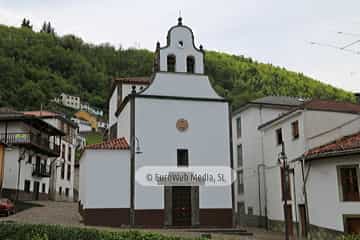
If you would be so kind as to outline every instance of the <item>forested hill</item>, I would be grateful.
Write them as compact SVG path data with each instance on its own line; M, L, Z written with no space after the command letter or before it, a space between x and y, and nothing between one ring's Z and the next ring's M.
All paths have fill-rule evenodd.
M17 28L0 25L0 107L12 107L20 110L27 109L39 109L41 104L46 107L50 100L62 92L76 95L96 106L106 110L106 101L108 94L111 77L116 76L122 77L129 76L148 76L152 74L153 52L141 49L117 49L109 44L97 45L87 44L74 35L56 36L53 31L47 32L34 32L27 27ZM259 63L249 58L211 51L206 51L206 57L205 61L206 71L218 93L231 101L235 108L245 101L266 95L283 95L309 97L329 98L341 100L355 100L351 93L338 89L305 76L300 73L290 72L283 68L275 67L270 64Z

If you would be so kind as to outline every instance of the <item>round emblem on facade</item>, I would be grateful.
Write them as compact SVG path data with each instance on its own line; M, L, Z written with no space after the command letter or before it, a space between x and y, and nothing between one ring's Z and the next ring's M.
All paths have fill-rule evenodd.
M177 120L176 124L176 128L181 132L183 132L187 130L189 126L188 121L184 119L181 119Z

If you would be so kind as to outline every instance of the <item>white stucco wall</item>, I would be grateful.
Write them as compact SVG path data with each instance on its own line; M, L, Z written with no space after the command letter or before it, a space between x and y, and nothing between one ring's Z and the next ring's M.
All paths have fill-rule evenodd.
M237 170L243 170L244 179L244 194L238 194L238 185L235 183L235 196L236 202L244 202L245 206L245 213L248 214L248 207L253 207L253 215L260 215L259 194L259 180L258 165L262 163L263 156L262 149L261 133L258 129L258 126L277 117L280 114L288 110L282 107L272 106L263 107L259 105L253 105L241 112L233 115L232 120L234 168ZM260 172L261 206L261 215L264 216L265 212L265 195L263 175L261 167ZM242 143L243 159L243 167L238 167L237 150L237 146ZM241 137L237 136L236 118L241 117L242 132ZM238 211L237 204L236 205L236 211Z
M208 98L212 98L221 99L213 89L210 83L208 76L204 75L199 75L195 76L191 74L178 74L170 73L160 72L156 74L152 83L144 92L143 94L148 95L161 95L174 96L187 97Z
M130 161L129 150L91 150L87 149L80 160L80 198L84 208L130 208Z
M177 166L177 149L188 149L189 153L189 166L230 166L230 161L228 107L227 103L223 102L187 101L180 100L137 98L135 107L136 115L136 136L139 140L142 154L137 154L135 162L137 169L143 166ZM231 208L231 186L225 187L200 187L200 208ZM163 187L154 187L142 186L137 183L135 187L135 209L162 209L164 205ZM190 127L184 132L179 132L176 127L176 121L181 118L187 119Z
M309 216L311 224L326 228L340 231L344 231L343 215L349 214L360 215L360 202L345 202L341 201L340 193L339 189L340 185L337 174L337 166L352 165L357 165L359 168L360 160L360 155L352 155L354 156L331 158L333 159L319 159L315 161L312 161L307 186L307 191L309 206Z
M193 44L193 36L191 31L189 28L182 26L176 26L170 30L169 34L170 40L170 44L168 47L160 49L160 71L167 71L167 55L176 55L176 61L175 72L187 72L186 65L186 58L189 56L193 56L195 60L195 73L202 74L204 73L203 53L195 49ZM181 48L178 43L179 41L183 41L183 47Z
M117 107L118 95L118 86L116 86L111 94L111 96L109 102L109 127L110 127L115 123L117 119L115 115L116 111L118 106Z
M118 138L123 137L125 137L129 143L130 141L130 103L129 101L123 109L121 113L118 117L117 122L117 136Z

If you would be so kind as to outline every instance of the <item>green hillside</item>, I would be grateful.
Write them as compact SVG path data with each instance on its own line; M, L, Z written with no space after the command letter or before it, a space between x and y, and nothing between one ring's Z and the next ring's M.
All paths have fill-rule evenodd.
M95 45L85 43L79 38L73 35L57 36L52 32L34 32L28 28L17 28L0 25L0 108L5 106L20 109L39 109L41 104L46 107L50 100L62 92L77 95L97 107L103 108L106 112L106 101L108 94L111 77L116 76L122 77L129 76L148 76L152 73L153 57L153 52L142 49L117 49L109 44ZM217 92L231 101L234 107L248 100L266 95L286 95L308 97L328 98L353 101L354 97L350 93L307 77L300 73L290 72L283 68L276 67L270 64L259 63L249 58L211 51L206 51L206 72L209 76Z

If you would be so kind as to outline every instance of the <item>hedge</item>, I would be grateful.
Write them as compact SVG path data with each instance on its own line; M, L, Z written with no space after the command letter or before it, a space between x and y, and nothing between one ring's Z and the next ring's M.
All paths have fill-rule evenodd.
M360 240L360 235L346 235L348 236L343 236L337 239L340 240Z
M156 233L149 233L129 230L117 231L112 231L100 230L89 228L69 227L58 225L47 225L29 224L7 223L0 223L0 239L3 240L190 240L186 238L174 236L167 236ZM199 240L202 238L196 238Z

